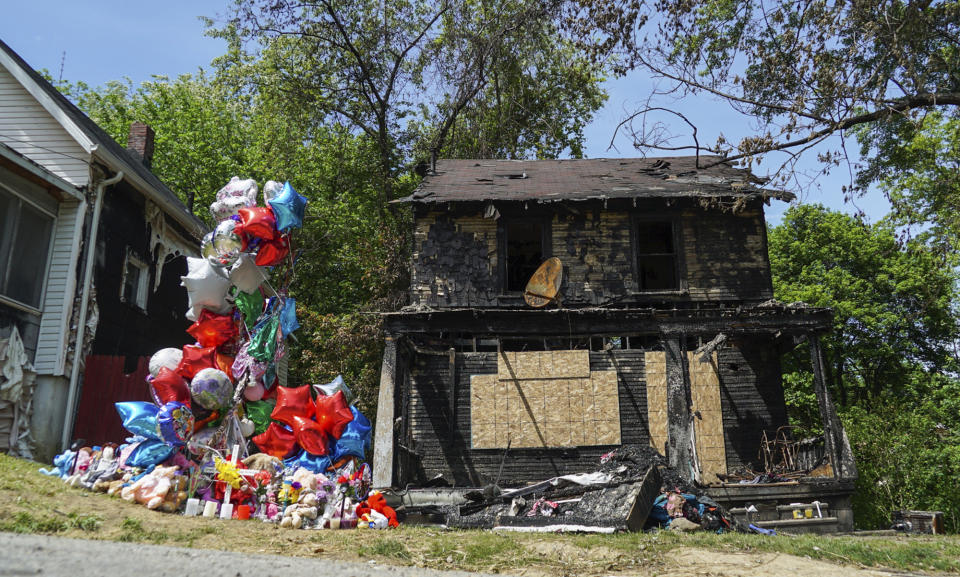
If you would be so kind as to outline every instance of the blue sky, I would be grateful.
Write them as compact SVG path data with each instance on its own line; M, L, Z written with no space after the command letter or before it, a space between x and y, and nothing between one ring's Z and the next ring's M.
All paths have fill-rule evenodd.
M218 17L227 7L226 0L166 0L160 3L131 0L36 0L29 2L11 2L4 6L0 27L0 37L35 68L47 68L56 79L63 63L63 78L72 82L81 80L92 86L128 76L136 85L158 74L173 77L205 67L226 48L222 41L205 37L200 16ZM616 149L607 149L618 122L643 100L650 85L649 80L637 74L606 83L611 98L587 129L586 153L591 157L630 157L639 155L626 137L615 140ZM720 102L705 97L676 103L677 108L699 126L701 142L714 142L722 132L730 141L751 133L750 122ZM842 202L841 186L849 183L849 174L844 166L807 187L801 199L805 202L818 202L852 213L857 208ZM856 202L873 221L887 212L886 204L877 192ZM767 211L768 219L777 223L787 204L775 201ZM803 166L806 171L817 171L815 151L809 151ZM758 174L776 165L773 158L759 168ZM671 120L671 130L682 134L683 126ZM853 151L857 145L850 139L846 145Z

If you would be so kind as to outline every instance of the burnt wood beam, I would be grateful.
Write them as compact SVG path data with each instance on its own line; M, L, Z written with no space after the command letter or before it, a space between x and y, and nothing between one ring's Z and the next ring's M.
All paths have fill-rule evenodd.
M374 443L373 488L389 488L393 485L394 445L395 393L397 361L397 336L388 333L385 339L384 355L382 363Z
M822 422L824 428L825 446L827 452L831 457L835 478L842 479L857 479L857 471L849 441L844 428L838 416L825 380L823 356L818 335L810 335L809 344L814 381L815 392Z
M698 477L695 473L696 465L693 453L692 423L689 381L681 337L671 336L661 340L665 354L666 372L668 436L668 458L670 466L686 478L693 479Z
M386 313L382 315L386 329L399 334L410 333L436 334L449 332L496 336L527 335L561 336L606 334L617 336L627 333L646 333L663 335L746 334L767 334L774 335L790 333L802 334L829 330L833 314L827 309L660 310L656 309L610 309L588 308L583 309L533 310L449 309L440 311L409 313Z

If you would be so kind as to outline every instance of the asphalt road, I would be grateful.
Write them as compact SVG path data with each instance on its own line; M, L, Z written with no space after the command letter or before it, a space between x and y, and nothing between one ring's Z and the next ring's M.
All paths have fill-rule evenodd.
M364 563L353 563L319 559L305 559L279 556L244 554L222 551L100 541L90 541L34 535L0 533L0 576L27 576L96 577L107 576L130 577L328 577L478 577L477 573L438 571L412 567L395 567Z

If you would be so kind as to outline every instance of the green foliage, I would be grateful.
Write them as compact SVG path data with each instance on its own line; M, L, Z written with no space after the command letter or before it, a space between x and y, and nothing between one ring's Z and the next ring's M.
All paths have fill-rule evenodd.
M862 407L849 407L842 416L858 466L859 476L853 503L857 525L864 528L889 528L891 510L943 510L947 531L960 532L960 422L955 411L946 411L935 402L927 401L918 405L876 404L869 409ZM940 392L948 392L955 399L960 392L960 383L955 380L946 383Z
M904 245L898 243L894 228L887 222L869 226L852 217L813 204L790 207L785 214L782 224L769 230L769 247L776 299L786 302L802 301L814 306L831 307L834 312L834 330L823 339L827 378L841 406L895 396L904 400L915 399L929 389L912 387L916 374L933 375L946 369L954 360L947 346L960 334L954 313L958 296L954 263L916 239ZM807 364L801 350L798 366Z

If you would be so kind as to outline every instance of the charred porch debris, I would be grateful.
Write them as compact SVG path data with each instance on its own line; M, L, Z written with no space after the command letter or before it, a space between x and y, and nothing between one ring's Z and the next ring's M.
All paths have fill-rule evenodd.
M766 503L784 507L799 500L829 502L839 530L852 528L849 499L857 473L849 445L824 381L819 338L832 325L830 310L773 301L763 213L764 204L790 195L761 188L749 173L723 164L703 171L692 158L538 161L440 161L415 194L398 202L411 205L414 217L410 307L382 315L387 338L381 382L376 439L375 484L382 487L421 487L440 478L451 487L402 490L405 505L459 505L458 515L468 523L473 515L502 515L516 504L503 498L513 489L595 470L603 454L648 448L664 462L645 460L635 477L602 489L642 492L642 477L652 470L677 477L663 483L667 490L683 485L733 510ZM788 426L779 359L799 346L809 348L824 433L814 467L774 471L763 460L762 445ZM529 306L516 275L528 274L553 256L563 264L559 293L540 309ZM560 504L554 487L537 497L557 503L564 516L600 497L602 491L585 491ZM479 487L502 488L472 514L465 495ZM778 483L740 483L754 472L791 474Z

